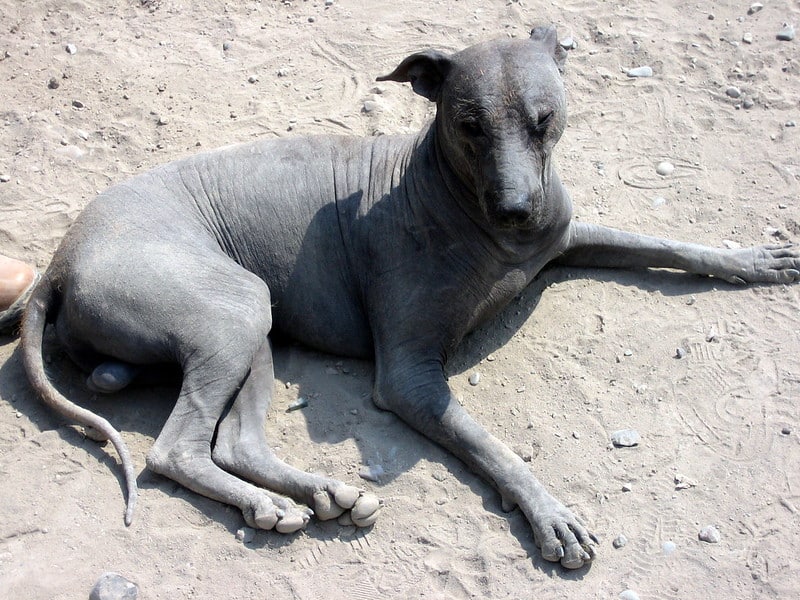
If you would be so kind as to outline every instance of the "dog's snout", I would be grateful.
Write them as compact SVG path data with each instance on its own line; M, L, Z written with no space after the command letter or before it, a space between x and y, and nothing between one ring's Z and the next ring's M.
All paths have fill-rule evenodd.
M489 202L489 212L494 221L499 225L507 226L511 227L524 225L531 219L533 212L534 199L530 194L526 193L518 194L501 194L495 197L494 202Z

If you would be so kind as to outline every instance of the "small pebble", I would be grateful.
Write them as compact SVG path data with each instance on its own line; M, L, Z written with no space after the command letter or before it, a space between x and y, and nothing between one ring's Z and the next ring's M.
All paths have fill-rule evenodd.
M623 355L627 357L629 357L633 355L633 351L629 349L627 349L623 351Z
M675 543L671 541L665 541L662 545L662 550L665 555L668 556L674 553L677 547Z
M138 587L133 583L129 581L119 574L112 572L107 572L100 577L92 589L89 596L89 600L136 600L138 596Z
M332 6L334 4L334 0L325 0L325 6L328 7Z
M792 120L785 122L785 127L787 128L791 128L796 127L796 122Z
M743 101L742 105L744 109L749 109L754 108L755 104L753 100L749 98L745 98Z
M628 542L627 538L623 534L619 534L612 542L612 544L615 549L619 549L625 546Z
M705 338L707 342L713 342L717 340L718 334L716 329L713 325L709 330Z
M230 50L232 46L232 42L228 41L224 41L222 46L223 50L224 51L228 51Z
M721 541L721 537L720 533L717 528L712 525L708 525L699 531L698 536L699 540L709 543L718 543Z
M10 181L11 179L11 177L9 175L3 174L1 175L0 176L0 183L6 183Z
M792 432L791 428L787 426L783 426L780 433L787 436L791 434Z
M258 78L254 75L250 75L248 78L248 82L252 84L257 82L258 80Z
M681 359L685 357L687 353L685 349L681 347L677 347L676 350L675 357L679 359Z
M611 435L611 440L614 446L619 447L632 447L638 445L640 441L640 435L636 430L630 429L616 430Z
M363 479L374 482L378 482L385 472L381 465L367 465L362 467L359 471L359 476Z
M759 3L754 3L749 7L747 15L751 15L754 14L758 12L763 9L763 4Z
M469 376L468 380L471 386L477 386L479 383L481 379L481 374L478 372L474 372Z
M793 26L787 23L784 23L783 27L776 36L777 39L781 41L790 41L794 39L795 35L795 30Z
M726 95L732 98L739 98L741 95L741 90L735 86L731 86L726 89Z
M623 484L621 487L621 491L626 492L630 492L632 491L632 487L631 484Z
M675 168L673 164L666 161L662 161L656 166L656 170L657 174L664 176L668 176L672 174Z
M302 409L308 406L308 401L304 398L300 397L286 409L286 412L296 411L297 410Z
M157 125L162 126L167 125L169 121L167 117L161 116L160 115L157 121Z
M51 77L48 82L48 88L51 89L57 89L60 85L60 83L58 79L54 77Z
M619 600L640 600L640 598L636 592L632 590L628 589L619 594Z
M80 101L78 100L73 100L72 102L72 106L76 108L80 109L84 108L85 105Z
M255 529L248 527L242 527L236 531L235 537L239 541L246 544L251 542L255 536Z
M753 38L752 33L748 32L745 32L742 37L743 42L748 44L752 44L753 40Z
M77 50L77 48L74 44L70 43L65 46L65 50L68 54L72 55L76 54Z
M627 70L627 76L634 78L644 78L653 76L653 71L651 67L647 66L642 66Z
M571 37L565 37L560 42L561 47L567 50L571 50L577 48L577 42Z
M370 113L374 111L378 108L378 103L373 100L368 100L363 103L363 106L362 111L365 113Z

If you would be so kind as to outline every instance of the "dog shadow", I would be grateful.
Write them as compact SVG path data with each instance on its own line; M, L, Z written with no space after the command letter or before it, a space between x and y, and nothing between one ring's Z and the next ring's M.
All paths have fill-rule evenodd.
M453 456L372 403L373 364L368 361L348 359L309 350L293 343L275 342L274 347L276 390L267 425L268 436L277 454L291 462L292 448L306 440L287 439L284 423L291 428L293 419L301 419L309 442L322 445L354 443L361 464L347 473L336 472L342 465L334 458L296 467L333 472L335 477L359 480L359 474L369 474L369 483L359 482L379 490L413 468L422 458L440 464L482 499L485 510L508 517L511 530L540 569L558 571L562 577L579 578L587 571L567 572L541 558L530 534L530 528L521 512L503 513L498 495ZM572 279L585 279L658 292L666 296L687 296L717 288L736 288L720 280L669 271L649 270L579 269L555 266L545 270L501 313L465 338L446 368L449 376L465 372L506 344L532 315L545 289L551 284ZM45 346L46 369L56 389L72 401L108 419L119 431L135 431L154 441L169 416L179 392L179 382L148 386L132 386L113 395L97 395L85 386L86 375L78 370L47 334ZM43 404L29 385L22 364L20 348L15 348L10 358L0 366L0 394L41 431L55 429L66 443L81 446L116 477L122 490L125 486L116 455L110 444L99 444L85 437L82 432ZM233 534L243 525L239 512L196 494L136 464L141 471L136 481L141 489L157 488L171 496L181 497L212 520L219 522ZM304 533L323 540L361 535L360 530L343 529L335 523L315 523ZM297 534L286 536L258 535L254 543L260 546L279 548L290 544ZM0 336L0 346L13 342L13 338Z

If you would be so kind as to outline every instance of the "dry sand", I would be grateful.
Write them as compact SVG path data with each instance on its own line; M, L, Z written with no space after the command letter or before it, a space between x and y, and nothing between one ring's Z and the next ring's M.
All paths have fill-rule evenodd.
M83 599L103 571L116 570L140 585L140 598L615 598L628 587L646 598L792 598L800 595L800 417L799 286L736 288L713 280L670 273L554 269L546 272L500 318L470 339L451 367L451 385L475 417L531 461L531 468L602 537L599 556L591 568L569 573L540 559L520 512L503 513L497 496L454 459L370 404L371 365L286 347L278 353L279 391L268 423L283 458L303 469L320 470L374 490L387 501L381 519L369 532L313 522L304 533L288 537L261 531L245 544L234 535L244 522L236 510L199 497L144 470L144 457L175 397L175 389L137 390L109 399L92 398L79 375L53 351L51 368L59 387L121 428L141 472L139 509L132 527L122 525L123 499L116 455L42 408L27 385L14 338L0 338L0 598ZM451 51L493 36L525 36L536 22L551 22L578 43L568 59L569 126L556 155L580 219L707 244L756 244L800 237L800 129L787 124L800 121L800 42L775 39L784 21L800 25L800 2L776 0L748 16L749 2L559 0L540 2L334 0L280 2L40 0L0 0L0 250L44 266L72 220L97 192L146 168L196 151L259 137L328 132L366 135L416 130L432 108L403 85L373 83L410 52L429 46ZM612 449L608 434L622 427L637 428L643 439L638 448ZM380 464L386 473L378 483L361 482L357 471L365 464ZM717 545L698 541L698 530L713 523L722 535ZM626 68L651 65L653 78L629 79ZM669 178L654 174L662 159L677 166ZM309 399L308 409L284 412L299 395ZM618 550L611 543L621 533L629 542ZM743 91L738 100L725 95L731 85ZM483 376L474 388L467 379L475 370Z

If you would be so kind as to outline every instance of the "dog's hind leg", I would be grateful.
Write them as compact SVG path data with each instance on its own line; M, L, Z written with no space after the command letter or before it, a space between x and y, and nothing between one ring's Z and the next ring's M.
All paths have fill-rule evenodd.
M262 489L224 470L213 461L211 450L216 428L226 409L234 400L247 379L252 367L258 371L259 349L265 342L271 326L270 295L264 283L232 264L224 264L224 286L215 286L214 293L203 299L196 298L190 313L184 310L169 334L177 337L176 354L183 367L183 384L175 406L147 458L147 465L152 471L165 476L202 495L239 508L249 526L289 533L302 528L310 516L287 499ZM210 257L196 272L213 268Z
M223 468L269 489L289 496L312 507L317 517L323 520L339 517L341 522L350 522L361 527L372 525L375 521L382 503L376 496L333 479L301 471L280 460L269 447L265 431L265 422L274 387L273 364L269 341L265 341L256 356L248 377L229 412L219 425L213 453L214 461Z

